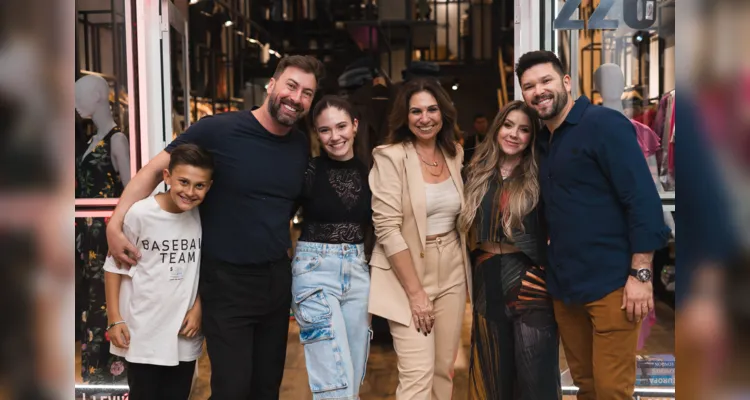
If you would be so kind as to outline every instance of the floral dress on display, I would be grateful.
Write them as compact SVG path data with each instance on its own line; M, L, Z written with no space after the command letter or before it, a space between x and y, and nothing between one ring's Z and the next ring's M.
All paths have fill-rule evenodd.
M85 292L86 303L81 316L81 373L83 381L90 384L100 384L121 383L126 382L125 363L122 358L111 355L109 351L109 339L106 332L107 316L103 266L108 250L106 235L106 224L108 218L76 218L76 266L82 270L82 288ZM122 182L112 163L111 137L120 130L114 127L96 146L90 153L76 157L76 198L119 198L123 190Z

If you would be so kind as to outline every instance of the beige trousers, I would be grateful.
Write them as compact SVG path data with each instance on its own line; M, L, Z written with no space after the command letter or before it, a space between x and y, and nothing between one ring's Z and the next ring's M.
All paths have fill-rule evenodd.
M390 330L398 360L399 382L396 394L396 400L448 400L452 398L454 366L460 341L461 330L467 296L465 280L465 272L460 241L457 235L450 234L426 243L424 271L417 271L424 289L433 302L435 322L432 332L426 336L418 331L413 323L408 327L389 320Z

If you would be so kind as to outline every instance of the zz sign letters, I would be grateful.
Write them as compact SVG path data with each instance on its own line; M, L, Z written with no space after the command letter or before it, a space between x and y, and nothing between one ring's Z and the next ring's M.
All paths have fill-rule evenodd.
M653 25L655 21L656 7L656 0L600 0L599 5L591 16L588 22L588 29L616 30L619 26L619 19L605 19L615 5L621 2L622 6L622 14L625 24L632 29L641 30L647 29ZM553 23L553 29L558 30L580 30L584 29L584 20L571 19L574 13L581 4L581 0L567 0L559 12Z

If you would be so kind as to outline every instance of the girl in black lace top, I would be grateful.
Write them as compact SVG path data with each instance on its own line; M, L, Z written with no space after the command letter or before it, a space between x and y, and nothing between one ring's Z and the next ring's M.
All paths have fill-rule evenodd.
M353 244L364 243L366 231L371 224L371 195L368 183L368 169L358 158L352 157L346 160L337 160L325 153L319 157L311 159L306 172L302 205L304 220L299 241L338 244L344 243Z
M324 96L313 109L312 120L326 154L310 161L307 171L302 203L304 221L292 264L293 282L292 287L293 299L292 308L300 330L300 340L304 347L310 387L314 398L358 398L359 388L364 376L371 334L368 318L368 301L370 277L364 249L365 234L371 226L371 194L368 183L368 171L365 165L354 156L353 144L358 124L351 107L345 100L334 96Z

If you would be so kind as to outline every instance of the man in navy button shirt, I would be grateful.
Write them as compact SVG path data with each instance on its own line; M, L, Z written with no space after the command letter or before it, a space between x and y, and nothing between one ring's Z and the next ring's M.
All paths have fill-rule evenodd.
M665 247L670 232L664 223L661 202L636 138L634 126L625 116L615 110L593 105L583 96L573 101L570 79L555 54L547 51L525 53L519 60L516 69L524 100L540 117L545 126L538 136L540 152L540 184L549 237L549 259L547 288L554 301L554 310L573 381L579 387L578 400L631 400L633 395L636 375L635 360L640 322L654 308L651 275L653 251Z

